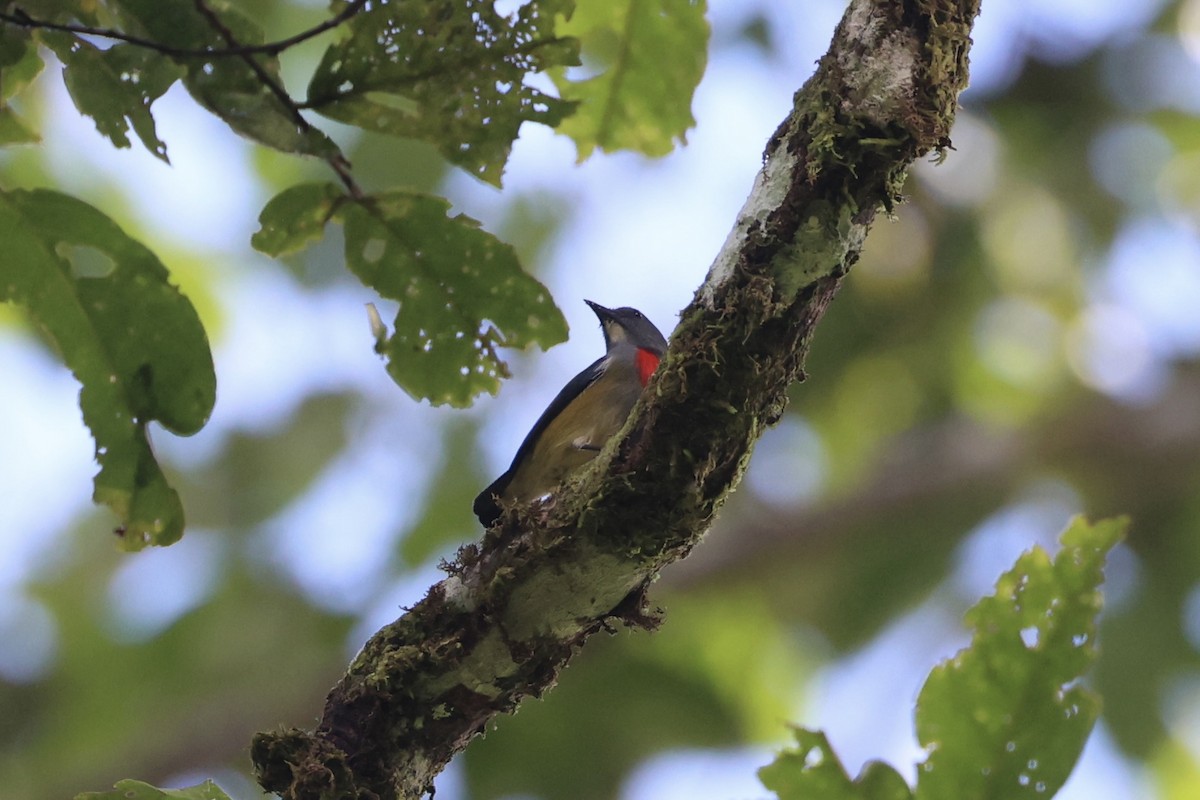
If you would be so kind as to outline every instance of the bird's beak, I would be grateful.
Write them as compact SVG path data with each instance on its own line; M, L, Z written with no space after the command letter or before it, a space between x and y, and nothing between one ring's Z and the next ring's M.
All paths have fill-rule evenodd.
M611 310L592 301L584 299L584 302L590 307L600 320L602 323L614 320L614 312Z

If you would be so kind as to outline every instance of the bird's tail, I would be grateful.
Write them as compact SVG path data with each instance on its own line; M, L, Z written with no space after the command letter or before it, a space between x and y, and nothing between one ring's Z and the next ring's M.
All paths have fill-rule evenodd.
M473 506L473 511L485 528L490 528L500 517L502 510L497 499L503 494L511 479L511 472L505 472L475 498Z

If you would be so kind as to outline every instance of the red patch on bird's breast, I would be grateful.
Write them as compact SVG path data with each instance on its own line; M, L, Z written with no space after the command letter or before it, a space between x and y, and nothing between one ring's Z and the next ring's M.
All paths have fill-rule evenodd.
M639 348L636 354L636 365L641 383L644 387L659 364L660 357L650 350Z

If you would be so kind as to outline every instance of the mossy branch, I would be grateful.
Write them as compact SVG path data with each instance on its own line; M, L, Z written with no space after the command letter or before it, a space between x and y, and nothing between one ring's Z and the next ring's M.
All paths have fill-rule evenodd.
M702 537L727 495L740 479L755 440L783 414L788 386L803 377L802 366L814 328L854 261L875 215L896 205L907 170L916 157L947 147L958 95L967 83L967 53L978 0L853 0L816 72L795 96L793 109L767 144L762 171L724 247L672 337L670 350L624 430L589 467L547 505L511 510L479 545L466 547L420 604L373 636L328 696L320 726L313 732L297 730L257 735L251 752L262 786L291 800L319 798L415 798L428 791L435 776L491 719L552 688L560 671L590 635L618 621L648 628L658 623L647 610L645 590L663 566L686 555Z

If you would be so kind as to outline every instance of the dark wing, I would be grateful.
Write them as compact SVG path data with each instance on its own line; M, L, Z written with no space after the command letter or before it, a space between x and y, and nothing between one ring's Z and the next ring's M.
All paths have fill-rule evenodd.
M601 357L567 383L540 416L521 444L508 470L500 476L477 496L473 505L473 511L485 527L489 527L499 518L501 510L497 499L503 494L520 464L531 454L539 438L553 420L580 394L600 377L605 357Z

